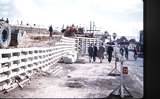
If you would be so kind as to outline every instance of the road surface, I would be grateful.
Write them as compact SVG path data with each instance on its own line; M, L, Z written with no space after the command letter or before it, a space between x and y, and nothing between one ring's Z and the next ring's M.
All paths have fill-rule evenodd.
M99 63L99 59L97 59L95 63L88 63L88 58L89 57L85 56L79 58L79 62L73 64L69 64L59 63L56 65L57 71L53 72L50 74L42 72L42 73L37 74L33 77L32 78L30 85L26 85L23 89L17 88L5 94L0 94L1 99L2 98L103 98L109 96L109 95L120 83L120 77L118 76L108 76L108 74L114 67L114 60L110 63L109 64L105 58L103 61L103 63ZM124 65L128 66L129 71L129 75L125 76L125 82L124 80L125 85L130 92L134 98L139 98L143 97L143 59L139 59L136 61L133 60L131 56L129 61L125 61ZM118 65L118 70L119 68L120 64L119 62Z

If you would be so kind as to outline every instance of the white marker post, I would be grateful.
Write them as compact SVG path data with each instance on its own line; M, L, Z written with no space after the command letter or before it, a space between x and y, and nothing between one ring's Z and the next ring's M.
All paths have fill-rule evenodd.
M114 54L115 56L115 67L112 69L114 70L110 70L112 71L107 75L112 76L120 76L120 72L117 68L117 64L118 60L116 59L118 59L117 50L117 44L115 44L115 50L114 48L115 52Z
M122 55L121 60L121 73L120 71L121 75L120 84L120 88L121 94L120 92L121 98L124 98L123 85L123 67L124 57Z
M121 97L122 98L124 98L126 96L132 97L132 96L128 90L126 88L123 81L124 80L123 77L124 72L125 73L123 69L124 60L124 56L121 56L120 62L121 64L120 79L120 84L117 88L112 91L110 95L117 95ZM118 94L114 94L117 93L118 90ZM128 72L127 70L127 72L126 75Z

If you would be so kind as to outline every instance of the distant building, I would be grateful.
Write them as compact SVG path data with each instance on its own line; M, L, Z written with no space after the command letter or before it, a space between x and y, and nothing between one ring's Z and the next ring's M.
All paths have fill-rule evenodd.
M137 42L138 52L138 56L140 57L144 57L143 49L144 43L144 38L143 40L144 34L143 29L142 31L141 29L140 34L139 42Z
M140 44L142 44L143 46L144 42L143 44L144 40L143 38L144 36L143 30L140 31L140 36L139 40Z
M139 41L140 45L140 52L144 53L143 52L144 40L144 33L142 29L140 32L140 37Z

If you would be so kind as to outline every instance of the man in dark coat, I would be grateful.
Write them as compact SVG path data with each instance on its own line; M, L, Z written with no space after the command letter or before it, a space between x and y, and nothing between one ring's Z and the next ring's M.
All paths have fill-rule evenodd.
M98 52L99 60L100 58L100 63L102 63L103 58L104 60L104 56L105 48L103 47L103 43L102 43L99 48Z
M123 57L124 53L124 50L122 46L120 49L120 53Z
M89 45L88 49L89 61L90 63L93 56L93 47L91 43L90 46Z
M97 54L97 47L95 42L95 45L93 47L93 62L97 61L96 60Z
M137 52L137 48L135 46L134 49L134 56L135 60L137 60L137 56L138 56Z
M113 48L110 44L107 49L108 59L109 64L110 63L112 59L112 56Z
M128 61L128 47L126 45L125 50L125 56Z
M52 33L53 31L52 24L49 28L50 35L48 36L52 37Z

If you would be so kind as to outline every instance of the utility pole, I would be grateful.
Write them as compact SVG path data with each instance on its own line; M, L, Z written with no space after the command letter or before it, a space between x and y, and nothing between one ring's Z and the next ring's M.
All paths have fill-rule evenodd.
M91 34L92 26L92 22L90 20L90 32Z
M93 22L93 28L92 25L92 21L90 21L90 29L86 31L90 31L90 34L92 30L94 35L94 31L101 31L99 30L94 29L95 25L95 22Z
M93 20L93 35L94 33L95 22Z

